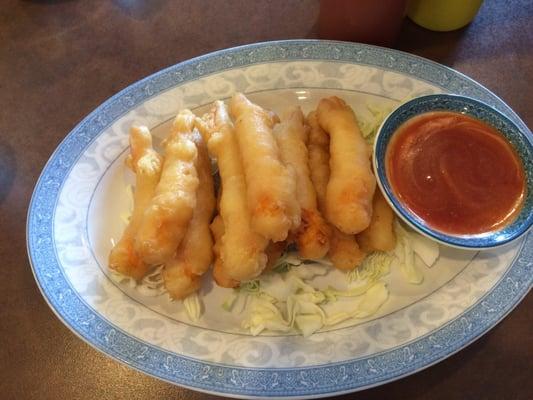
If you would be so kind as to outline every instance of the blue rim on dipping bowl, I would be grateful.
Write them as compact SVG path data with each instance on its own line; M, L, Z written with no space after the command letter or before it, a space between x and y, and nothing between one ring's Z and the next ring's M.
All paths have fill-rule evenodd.
M533 137L530 130L522 131L508 118L490 106L477 100L462 96L443 94L437 94L416 98L401 105L387 117L380 127L374 144L373 161L378 183L386 199L399 217L411 227L422 234L443 244L458 248L473 249L486 249L500 246L516 239L526 233L533 223ZM419 217L412 212L399 201L392 189L386 174L386 153L387 147L395 133L402 124L413 117L425 113L435 111L448 111L461 113L482 121L496 129L511 143L523 164L525 176L525 198L521 209L517 217L512 222L498 230L480 234L470 235L457 235L443 232L430 227Z

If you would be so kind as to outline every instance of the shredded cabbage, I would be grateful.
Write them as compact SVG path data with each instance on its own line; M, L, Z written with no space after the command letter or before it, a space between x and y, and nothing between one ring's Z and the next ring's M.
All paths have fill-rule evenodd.
M248 283L241 288L240 292L252 297L252 301L247 309L247 313L241 325L252 334L257 335L265 330L283 332L295 330L304 336L308 336L325 327L337 324L351 318L364 318L376 312L388 297L388 291L384 283L378 280L383 276L388 274L391 257L384 253L374 255L367 264L368 270L363 280L352 276L352 281L347 290L341 290L331 287L322 290L314 287L311 282L315 277L325 275L330 267L326 263L305 260L294 262L294 254L285 255L280 263L284 263L292 259L291 268L282 272L272 272L261 277L252 284ZM336 302L354 298L345 304L350 311L335 312L329 305Z
M290 328L289 324L284 319L279 309L271 303L259 297L254 297L249 307L249 316L242 324L243 328L248 329L254 336L257 335L266 329L274 331L288 332Z
M115 282L129 286L129 288L137 290L141 295L149 297L156 297L166 293L162 276L163 265L160 265L143 278L140 282L136 282L133 278L122 274L113 269L109 269L110 278Z
M412 99L412 97L406 97L397 104L386 106L381 105L370 102L365 102L365 107L372 116L370 119L358 116L358 122L362 135L369 144L373 144L379 128L388 115L396 109L400 105Z
M396 106L383 107L369 102L365 104L366 108L370 113L372 115L371 119L361 118L359 120L359 126L362 134L365 139L369 144L373 144L376 135L378 130L382 123L385 119L393 110Z
M426 266L430 267L434 265L437 260L439 256L439 244L435 241L428 238L422 235L414 233L410 233L411 245L413 250L420 258Z
M243 291L250 292L255 293L253 292L258 292L259 290L260 283L259 280L254 280L250 281L241 283L240 287L239 289Z
M245 283L237 293L252 297L252 303L246 309L246 315L241 325L255 336L266 331L288 332L294 330L306 337L321 329L355 318L366 318L376 313L389 297L389 291L382 279L390 273L391 266L395 255L383 252L374 252L368 255L358 268L346 274L349 285L347 289L341 290L331 286L322 290L312 285L315 278L326 275L331 265L327 260L311 261L298 259L295 253L288 252L280 259L272 272L250 282ZM395 229L398 243L394 252L399 262L399 267L406 281L412 284L420 284L425 276L415 265L415 253L428 266L433 265L439 256L439 246L434 242L413 232L408 231L396 220Z
M202 303L198 294L196 292L183 299L183 304L190 320L194 321L198 321L202 314Z
M415 265L414 253L412 245L412 241L409 233L406 229L402 227L400 221L395 221L395 230L397 237L397 241L398 243L395 252L399 260L400 270L407 281L412 284L419 284L423 282L424 277L422 273Z
M353 312L352 317L357 318L365 318L370 316L377 312L383 303L387 300L389 292L388 291L385 284L383 282L379 282L375 284L367 291L359 304L359 307Z
M279 273L288 272L292 267L301 265L304 262L294 254L290 252L286 252L280 257L272 269L275 272Z
M375 281L389 274L390 270L390 265L393 259L393 257L387 253L379 251L375 251L368 255L363 261L361 265L348 273L348 278L351 282L356 281L361 281L366 280L371 281Z

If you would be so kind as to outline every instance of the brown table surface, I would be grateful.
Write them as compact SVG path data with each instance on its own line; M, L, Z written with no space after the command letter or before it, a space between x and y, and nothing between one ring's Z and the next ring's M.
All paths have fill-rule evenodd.
M0 12L0 390L1 399L51 398L96 399L215 398L168 384L134 371L98 352L75 336L56 318L43 299L34 281L26 254L25 227L27 207L36 179L49 156L65 135L86 115L110 96L137 80L172 64L218 49L266 40L316 37L317 1L211 1L117 0L110 1L54 0L3 0ZM436 33L424 30L406 20L397 47L455 68L486 86L508 103L529 126L533 126L533 51L533 2L529 0L516 1L492 0L484 3L474 22L466 29L449 33ZM533 399L532 371L533 349L532 321L533 297L531 293L508 317L489 333L464 350L444 361L413 376L376 388L345 396L356 399L400 398L411 399L504 399Z

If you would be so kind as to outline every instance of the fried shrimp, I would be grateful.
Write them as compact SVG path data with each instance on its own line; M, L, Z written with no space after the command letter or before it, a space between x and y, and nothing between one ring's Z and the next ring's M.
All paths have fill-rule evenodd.
M251 217L246 196L246 184L241 157L234 130L225 105L222 101L216 101L210 117L204 118L208 126L208 131L204 130L204 135L208 136L208 150L212 157L216 158L221 180L222 192L219 206L219 210L224 226L224 233L221 240L220 253L221 263L215 265L215 276L227 278L236 281L245 281L257 277L266 266L267 258L264 251L268 243L267 239L254 231L251 225Z
M351 234L359 233L369 226L372 214L372 200L376 185L376 181L371 169L366 142L360 132L354 112L344 101L337 97L331 97L320 100L317 110L319 125L329 134L330 142L330 178L327 186L326 199L326 215L329 221L344 233Z
M173 259L169 263L165 264L162 275L164 280L164 284L169 294L173 299L180 300L185 298L200 289L201 285L201 276L193 274L185 268L183 264L178 261Z
M218 286L229 288L239 287L239 282L230 278L230 277L226 275L222 262L221 255L222 238L224 234L224 224L221 216L217 215L214 219L210 226L211 231L213 235L214 241L213 251L215 256L213 268L213 277Z
M279 147L282 161L294 173L296 180L296 195L301 211L301 223L295 234L295 238L299 253L304 259L319 259L325 256L329 248L329 238L331 231L327 223L317 209L317 195L311 179L308 161L308 151L306 145L309 127L304 124L304 117L300 108L296 107L289 110L283 118L281 123L274 127L273 133Z
M130 146L130 152L125 161L126 165L134 172L136 173L140 158L147 156L159 159L159 164L163 160L157 151L153 149L153 140L149 129L145 126L135 126L135 125L130 128L129 142Z
M332 227L332 236L330 242L330 250L328 255L335 268L342 270L352 270L361 264L366 255L364 251L360 249L359 245L354 235L349 235L342 232L334 227Z
M317 194L318 207L321 212L325 212L326 208L326 192L330 174L329 165L329 139L327 134L319 125L317 116L315 112L311 112L306 119L310 127L308 146L310 175ZM348 270L355 268L361 263L365 256L365 252L361 251L354 235L345 234L332 225L331 227L330 245L328 255L333 264L337 269Z
M247 190L247 202L251 215L251 225L254 231L273 241L284 241L287 237L289 230L294 229L300 225L300 208L295 196L295 179L280 159L280 151L272 133L272 129L276 121L273 115L250 101L242 94L238 93L233 96L229 105L230 112L235 121L235 131L241 155Z
M145 212L136 236L135 247L145 263L153 264L163 264L171 258L185 235L196 204L196 193L199 183L195 165L197 157L197 149L195 143L183 135L176 134L166 142L163 165L160 180L156 188L155 194ZM179 112L173 125L179 132L188 133L192 132L194 119L190 118L188 113Z
M310 172L310 176L316 193L318 206L319 210L324 213L326 208L326 196L327 186L329 179L330 172L329 165L329 138L326 132L319 125L317 116L314 110L307 115L307 124L310 126L307 146L308 148L308 160Z
M131 152L127 159L127 164L136 174L136 184L134 196L134 205L133 212L128 225L125 230L121 238L114 247L111 252L109 258L109 268L140 281L149 270L149 265L142 260L134 249L134 241L144 213L152 198L160 178L162 163L161 157L152 147L152 137L148 128L144 126L133 126L130 131L130 142Z
M213 241L209 227L215 207L214 187L210 161L207 151L206 145L198 131L195 129L191 132L185 131L182 135L195 143L198 151L198 156L195 164L199 180L199 184L196 195L197 199L193 214L185 235L176 253L165 265L163 272L164 283L170 295L177 300L185 297L198 289L200 284L200 278L208 269L213 259Z
M357 235L357 241L366 252L377 251L375 250L385 251L389 251L395 248L396 244L396 238L393 226L394 218L394 213L380 191L379 189L375 191L373 202L373 212L371 221L369 227Z

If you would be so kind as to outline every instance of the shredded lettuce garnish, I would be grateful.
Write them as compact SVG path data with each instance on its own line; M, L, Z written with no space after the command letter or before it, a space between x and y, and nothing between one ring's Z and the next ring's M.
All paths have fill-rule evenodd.
M372 102L366 102L365 105L367 111L373 116L369 119L358 115L358 123L362 134L367 143L373 144L379 128L388 115L400 105L412 99L414 97L406 97L397 104L387 106L376 104Z
M273 304L259 297L254 297L249 306L249 317L242 322L242 327L249 330L254 336L259 334L265 329L273 331L283 332L287 332L291 329L290 325L286 322L281 314L281 311Z
M243 328L249 330L254 336L265 330L271 331L284 332L295 330L304 336L308 336L320 329L342 322L350 318L364 318L372 312L376 312L388 297L388 291L384 283L376 281L382 276L388 273L388 265L390 260L382 255L375 255L369 265L377 265L379 261L385 265L377 272L367 273L368 277L363 280L353 281L346 290L338 290L332 287L325 289L320 289L313 286L312 279L325 275L331 267L329 262L302 260L297 259L295 253L285 254L277 265L290 263L290 269L282 269L283 272L272 272L261 277L250 286L250 282L246 283L239 291L253 297L242 324ZM350 312L340 312L327 308L330 304L339 301L347 301L346 307Z
M411 245L415 254L419 257L426 266L431 267L435 264L439 256L439 243L419 234L414 233L410 233Z
M257 278L256 280L246 281L248 282L242 282L239 288L240 291L255 293L259 291L260 287L260 282Z
M400 221L395 221L395 230L398 244L395 251L399 261L400 270L408 283L415 284L419 284L423 282L424 277L421 271L415 266L414 251L413 251L411 235L406 229L402 227Z
M243 328L248 329L254 336L265 330L283 332L287 332L294 329L306 337L310 335L324 327L335 325L351 318L366 318L378 311L381 306L388 298L388 291L384 282L378 282L367 286L358 293L359 299L357 303L347 303L345 308L351 311L344 311L328 313L325 307L328 301L327 297L320 289L310 293L293 293L283 302L272 303L259 297L254 297L247 317L242 324ZM346 292L337 292L335 296L353 296L355 292L348 291Z
M362 285L357 286L349 290L340 291L330 286L325 290L323 292L327 300L332 302L337 301L339 297L354 297L359 296L364 294L374 285L375 281L370 281Z
M348 278L350 282L357 281L362 281L366 280L374 282L389 274L390 270L390 265L394 257L387 253L378 251L369 254L363 261L361 265L348 273Z
M274 266L273 265L272 271L276 273L282 273L287 272L293 267L298 266L307 261L308 260L302 260L295 256L294 253L289 252L285 252L278 260Z
M183 299L183 304L185 308L187 314L190 320L194 321L198 321L202 314L202 303L198 294L196 292Z
M338 324L354 318L367 318L376 313L389 297L389 291L383 279L389 274L393 264L398 266L405 280L412 284L419 284L424 280L424 275L415 264L415 253L429 268L439 257L439 246L434 242L405 228L397 220L394 227L397 237L397 246L394 252L389 253L377 251L368 255L360 266L346 274L348 287L342 290L331 286L320 290L313 280L326 274L331 267L330 262L325 260L313 261L296 259L296 253L288 253L283 256L271 273L261 276L258 280L246 284L241 291L253 297L252 304L247 310L242 326L256 336L264 330L283 332L294 330L306 337L326 327Z
M362 135L369 144L373 144L375 137L380 126L385 119L393 110L396 106L383 107L369 102L365 104L366 108L372 116L370 119L362 118L358 120Z

